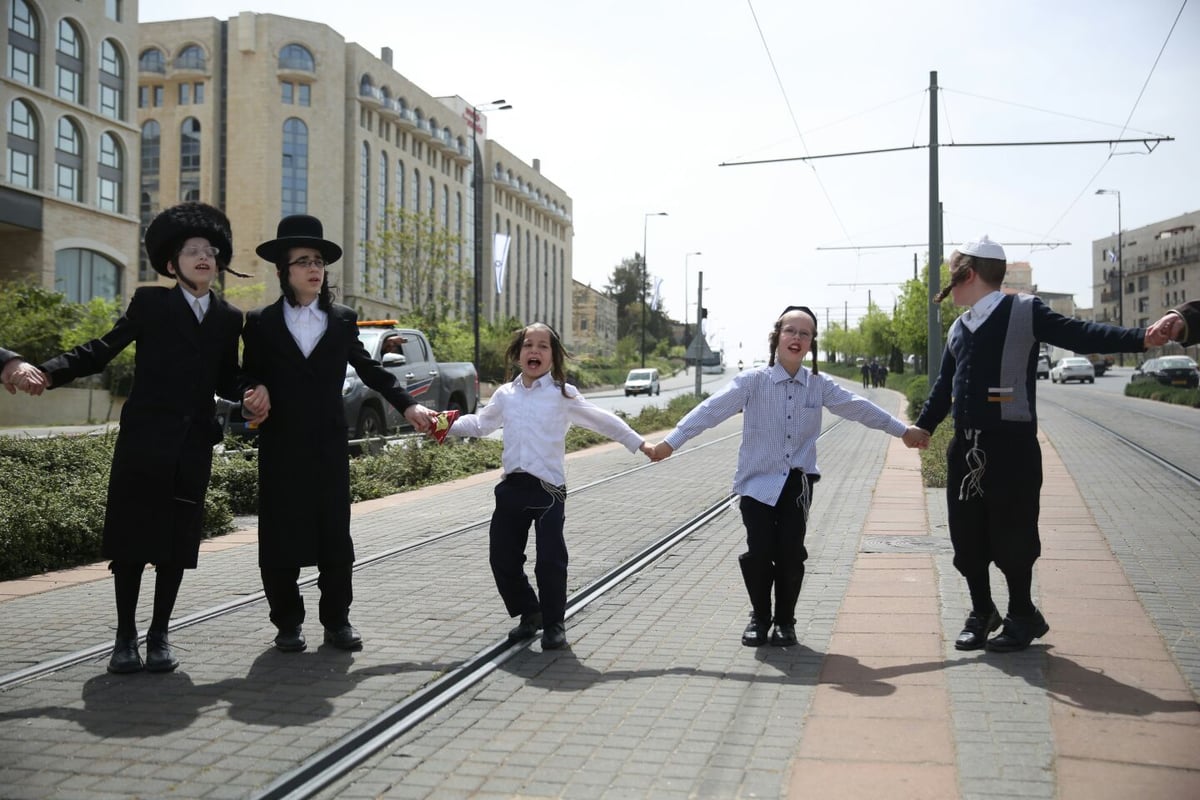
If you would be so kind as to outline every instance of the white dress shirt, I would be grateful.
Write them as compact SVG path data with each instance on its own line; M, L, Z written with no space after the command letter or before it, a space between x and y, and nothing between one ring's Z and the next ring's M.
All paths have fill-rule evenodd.
M522 470L558 487L565 484L565 436L572 423L595 431L620 443L632 452L636 452L645 440L615 414L598 407L586 400L572 384L565 385L568 397L564 397L549 372L526 387L520 375L511 382L499 386L484 409L476 414L460 416L453 424L448 433L462 437L482 437L503 426L504 432L502 468L505 475Z
M211 293L207 292L202 296L197 297L185 291L184 295L196 316L198 322L201 322L208 311L211 301Z
M303 354L307 359L325 332L328 322L327 314L318 307L318 302L315 298L311 303L305 306L293 306L285 300L283 307L285 324Z
M771 506L776 505L791 469L800 469L809 474L819 474L816 456L816 439L820 432L823 407L845 418L899 437L908 429L904 423L873 403L845 389L823 374L815 374L801 366L793 378L779 363L739 373L724 387L690 412L664 440L674 449L703 431L743 410L743 433L732 491Z

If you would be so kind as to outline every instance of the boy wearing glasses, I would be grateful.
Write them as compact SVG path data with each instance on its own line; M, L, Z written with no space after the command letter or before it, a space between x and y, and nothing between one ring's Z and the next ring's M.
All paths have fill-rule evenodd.
M654 450L653 461L666 458L683 443L743 410L743 435L733 484L747 533L747 552L739 556L739 564L752 606L750 621L742 636L742 645L753 647L765 645L789 646L797 644L795 611L807 557L804 541L814 485L820 478L815 446L824 407L845 418L902 438L908 447L924 447L929 436L902 422L874 404L846 390L827 377L818 373L815 345L817 321L814 313L806 306L788 306L775 323L768 340L770 356L767 366L738 373L726 386L692 410ZM802 361L812 352L812 370L805 368ZM772 617L772 590L775 603Z
M175 280L175 285L138 287L127 309L109 333L41 364L52 389L100 371L124 348L136 342L134 385L123 407L109 481L101 550L114 576L117 613L116 641L107 671L128 674L142 669L135 615L142 574L147 562L155 565L155 593L144 667L151 672L170 672L179 665L168 644L168 625L185 569L196 568L205 496L210 477L213 447L223 437L214 415L214 392L231 400L242 399L249 419L260 421L269 408L263 396L239 390L238 343L243 314L211 290L221 270L245 277L229 268L232 252L230 221L215 207L193 202L175 206L160 213L147 228L144 243L151 265L159 274Z
M244 366L251 383L271 399L271 417L259 428L259 565L271 619L278 631L274 644L281 651L300 652L308 646L301 627L306 614L297 582L301 567L316 565L319 569L319 618L324 628L324 643L346 650L361 650L363 639L348 619L353 596L351 578L354 550L350 534L350 491L348 437L341 392L348 364L354 367L365 384L381 393L418 431L426 432L437 414L415 402L391 373L373 359L359 341L355 311L334 301L326 269L343 255L340 246L324 238L321 220L308 215L291 215L279 221L276 239L258 245L257 255L276 266L282 296L275 303L249 313L244 333Z

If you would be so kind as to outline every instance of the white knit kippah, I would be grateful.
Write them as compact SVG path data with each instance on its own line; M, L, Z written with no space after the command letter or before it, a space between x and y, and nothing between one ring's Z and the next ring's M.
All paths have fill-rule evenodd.
M958 248L958 250L961 254L991 259L1007 260L1003 249L999 244L994 242L985 234L977 241L968 242Z

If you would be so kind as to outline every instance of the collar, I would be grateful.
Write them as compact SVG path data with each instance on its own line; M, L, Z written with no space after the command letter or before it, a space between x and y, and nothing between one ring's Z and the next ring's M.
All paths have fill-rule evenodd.
M791 380L795 380L804 385L807 384L809 371L805 366L801 365L794 377L788 373L777 359L775 363L771 368L770 374L772 382L776 384Z
M965 312L960 318L965 326L973 333L985 322L1004 297L1003 291L994 290L979 300Z
M206 314L210 307L212 299L212 295L211 291L200 296L196 296L187 291L179 284L179 289L183 296L189 308L194 309L197 301L199 300L202 312Z
M297 320L309 313L319 318L324 314L319 308L317 299L314 299L309 305L293 306L285 301L282 305L286 319Z
M523 380L523 375L519 373L514 380L514 385L518 388L529 390L533 390L541 388L544 386L553 386L555 385L552 373L548 372L535 380L530 386L526 387Z

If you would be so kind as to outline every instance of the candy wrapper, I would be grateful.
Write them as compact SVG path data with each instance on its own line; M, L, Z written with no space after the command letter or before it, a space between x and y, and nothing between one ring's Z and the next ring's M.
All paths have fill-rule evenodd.
M435 424L430 433L431 436L440 444L443 442L449 431L452 424L458 417L460 412L456 410L447 410L439 413Z

